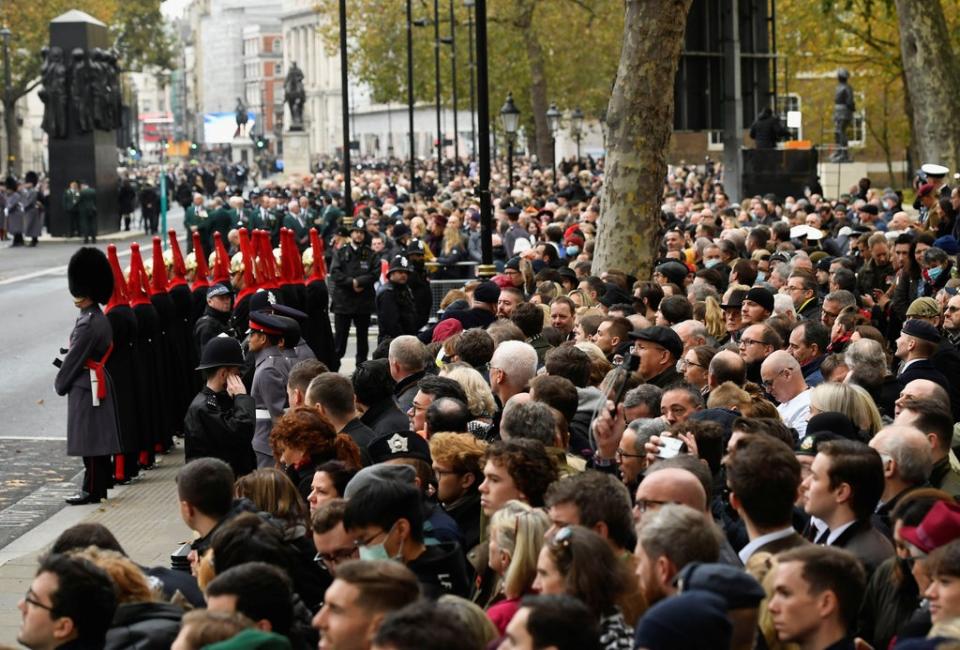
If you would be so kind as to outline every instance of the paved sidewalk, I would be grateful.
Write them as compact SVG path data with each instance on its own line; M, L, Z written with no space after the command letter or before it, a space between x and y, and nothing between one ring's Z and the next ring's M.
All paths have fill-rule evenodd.
M112 490L110 499L102 504L65 508L37 527L0 550L0 644L15 644L20 622L20 613L16 606L32 581L38 557L66 528L81 522L98 522L109 528L132 559L141 564L169 566L169 555L181 543L190 540L193 535L180 518L176 492L175 475L184 462L182 445L164 457L158 469L145 473L141 481Z

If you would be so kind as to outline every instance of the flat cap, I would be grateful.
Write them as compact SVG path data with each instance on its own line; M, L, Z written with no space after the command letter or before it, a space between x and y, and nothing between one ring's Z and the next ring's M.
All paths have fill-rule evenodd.
M670 352L675 359L679 359L683 352L683 343L678 334L669 328L658 326L651 326L629 334L630 338L636 340L648 341L659 345Z

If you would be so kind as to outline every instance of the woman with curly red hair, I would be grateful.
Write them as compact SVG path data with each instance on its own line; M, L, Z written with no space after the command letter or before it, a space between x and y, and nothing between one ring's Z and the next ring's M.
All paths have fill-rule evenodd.
M297 407L286 412L274 427L269 438L273 453L280 466L297 487L305 501L308 497L316 467L330 460L337 460L359 469L362 465L360 449L349 435L336 433L335 428L314 409L307 407Z

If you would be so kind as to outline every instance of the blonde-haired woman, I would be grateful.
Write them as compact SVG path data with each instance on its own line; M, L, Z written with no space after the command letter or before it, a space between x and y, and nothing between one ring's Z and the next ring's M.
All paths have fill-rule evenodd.
M545 534L550 526L550 521L543 511L516 500L510 500L492 516L489 531L489 566L502 580L502 593L505 598L489 607L486 613L501 635L505 634L507 625L519 608L522 597L529 593L536 577L537 562Z
M872 399L865 389L857 385L826 382L819 385L812 390L810 400L810 416L828 412L837 412L849 417L858 428L870 438L882 427L882 420L879 412Z
M488 432L492 425L492 420L496 407L492 392L488 384L477 370L469 366L456 364L449 369L444 369L440 374L457 382L465 391L467 398L467 405L472 419L468 424L468 431L481 438Z

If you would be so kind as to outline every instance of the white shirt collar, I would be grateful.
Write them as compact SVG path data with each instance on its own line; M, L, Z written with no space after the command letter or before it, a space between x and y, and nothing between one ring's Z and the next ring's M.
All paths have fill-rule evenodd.
M761 547L771 542L779 540L791 536L795 531L791 526L762 535L752 540L740 550L738 554L744 565L752 555Z
M856 520L851 520L851 521L838 527L835 529L831 529L825 544L829 546L833 545L839 536L848 528L856 523Z

